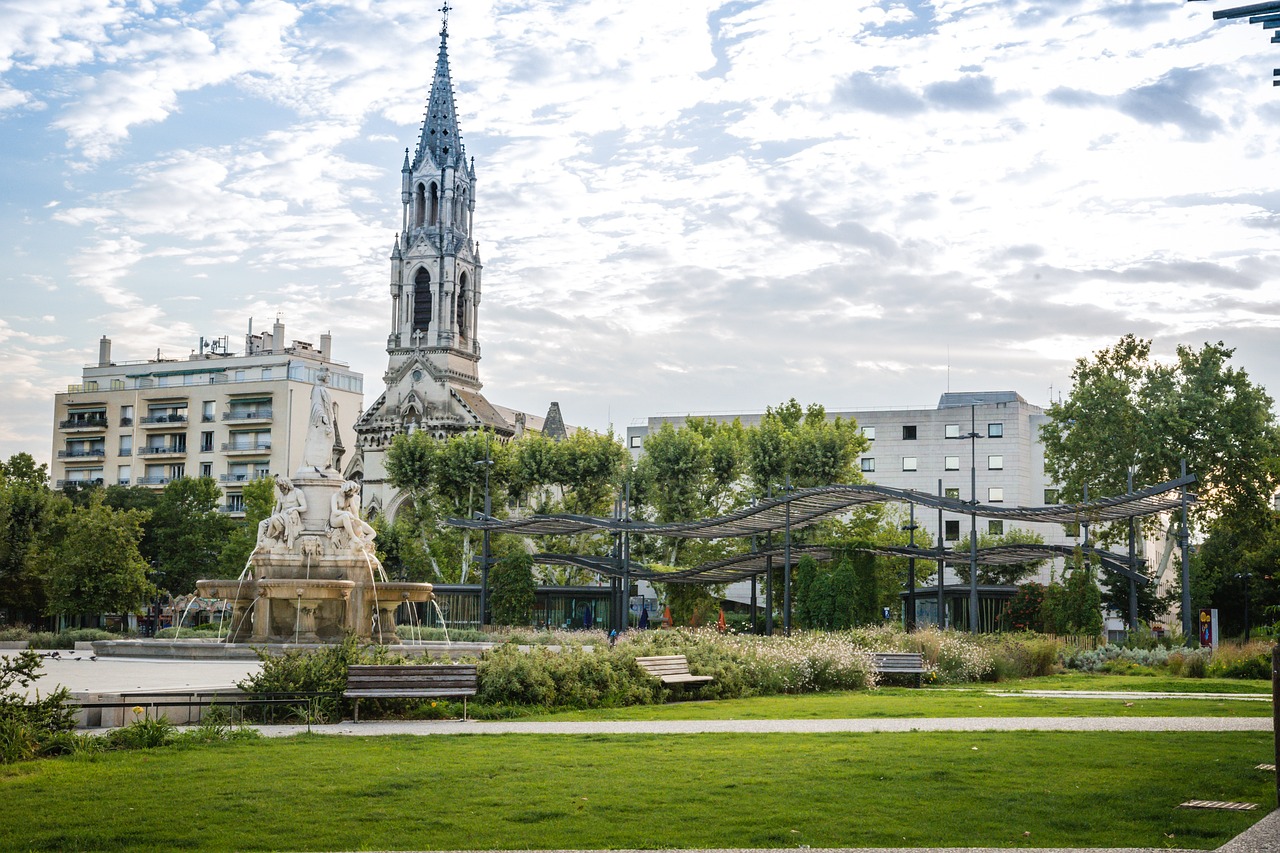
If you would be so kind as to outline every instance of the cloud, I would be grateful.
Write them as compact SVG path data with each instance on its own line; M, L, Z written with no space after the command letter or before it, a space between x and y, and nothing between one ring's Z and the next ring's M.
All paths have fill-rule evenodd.
M924 96L935 108L968 111L984 111L998 109L1006 99L996 94L994 81L988 76L974 74L952 81L941 81L924 86Z
M1118 97L1117 107L1121 112L1141 122L1158 126L1173 125L1179 128L1189 140L1205 141L1224 128L1221 119L1193 103L1194 96L1210 87L1210 79L1203 70L1176 68L1165 73L1155 83L1131 89Z
M889 81L882 81L876 76L867 72L855 72L837 86L833 97L837 103L885 115L913 115L923 111L926 107L924 99L903 85Z

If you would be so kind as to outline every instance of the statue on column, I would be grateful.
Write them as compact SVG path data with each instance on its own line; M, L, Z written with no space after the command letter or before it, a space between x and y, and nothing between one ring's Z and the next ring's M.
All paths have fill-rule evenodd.
M360 484L353 481L346 481L341 489L331 497L331 511L329 520L330 534L336 545L341 542L340 547L348 548L353 552L363 552L370 556L374 554L374 540L377 532L361 517L360 502Z
M333 459L336 434L336 410L328 390L328 370L319 373L312 391L307 433L303 449L302 464L304 468L309 467L319 474L333 469Z

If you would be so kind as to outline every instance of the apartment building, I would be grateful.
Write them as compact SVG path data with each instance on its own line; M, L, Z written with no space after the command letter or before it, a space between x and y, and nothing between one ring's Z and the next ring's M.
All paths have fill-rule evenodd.
M363 376L331 358L332 336L321 334L318 347L307 341L286 339L284 323L277 321L269 332L247 333L243 352L231 352L226 338L201 343L188 357L113 362L110 339L102 337L97 364L85 366L81 382L55 395L51 476L57 489L70 484L114 484L160 488L182 476L216 478L224 493L223 510L234 515L244 513L242 489L247 481L275 474L291 475L301 460L313 385L324 375L337 410L337 454L355 447L354 423L363 405Z

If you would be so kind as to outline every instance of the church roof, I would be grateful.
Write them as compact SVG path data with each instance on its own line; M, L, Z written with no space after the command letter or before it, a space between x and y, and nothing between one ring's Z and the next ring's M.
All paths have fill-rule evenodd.
M476 417L485 426L506 434L513 432L513 427L485 397L480 393L456 387L450 387L452 392Z
M435 167L440 168L451 165L457 168L465 168L465 152L457 122L456 109L447 53L447 12L440 34L440 44L435 73L419 140L413 160L413 167L415 172L428 156Z

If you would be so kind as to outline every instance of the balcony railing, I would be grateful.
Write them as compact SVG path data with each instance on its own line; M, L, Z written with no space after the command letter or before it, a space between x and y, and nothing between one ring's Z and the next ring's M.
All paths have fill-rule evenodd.
M186 424L188 421L188 416L179 414L167 414L163 415L153 415L141 418L139 422L143 425L170 424Z
M122 477L117 479L117 484L121 486L130 486L130 477Z
M121 448L118 452L118 456L124 457L128 457L133 455L133 448Z
M136 454L141 457L169 455L187 455L187 450L185 446L180 447L176 446L145 446L137 449Z
M243 505L237 506L226 504L218 507L218 512L223 514L238 515L243 515L245 512Z
M64 430L77 429L104 429L107 425L107 419L104 413L103 415L85 418L74 418L63 420L59 422L59 428Z
M221 444L222 452L230 453L239 452L257 452L270 451L272 446L270 442L258 442L254 443L244 442L230 442Z
M97 486L102 486L104 482L103 478L89 478L87 479L63 480L56 481L56 489L60 490L70 486L80 487Z
M252 471L254 472L234 473L223 474L219 476L219 481L225 483L235 483L252 481L270 477L270 471Z
M167 485L172 479L166 476L145 476L137 478L137 485L144 486L148 486Z
M125 427L132 426L135 420L131 417L121 417L119 424L121 427Z
M57 455L59 459L71 459L100 457L105 457L105 450L102 448L94 449L68 450L59 450Z
M273 413L272 409L268 408L267 409L247 410L236 410L224 412L221 418L225 421L268 420L272 419Z

